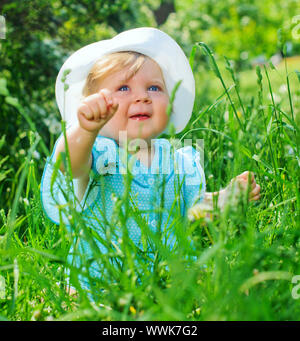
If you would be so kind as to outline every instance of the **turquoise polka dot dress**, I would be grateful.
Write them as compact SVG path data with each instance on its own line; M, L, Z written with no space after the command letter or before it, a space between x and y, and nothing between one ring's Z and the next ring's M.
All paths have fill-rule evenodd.
M94 238L95 247L102 253L107 252L107 242L116 245L124 232L124 221L119 217L127 215L125 226L128 236L137 248L151 253L151 243L145 242L145 232L142 227L146 225L150 231L155 232L160 229L167 245L172 248L176 241L171 229L173 217L178 213L185 217L189 208L204 198L205 188L205 178L203 170L200 164L200 155L193 147L189 146L175 150L167 139L153 139L152 144L155 149L153 160L149 168L142 163L134 156L128 153L113 140L99 135L96 139L92 151L92 164L88 186L81 201L76 200L76 196L68 196L68 183L65 177L57 168L54 156L56 144L52 156L47 159L41 183L41 198L44 210L49 219L58 224L64 222L68 227L73 226L71 205L89 227ZM92 245L83 238L75 243L78 257L77 262L78 267L82 257L89 258L92 254ZM89 270L91 276L99 276L99 266L91 263ZM74 263L74 258L70 255L69 260Z

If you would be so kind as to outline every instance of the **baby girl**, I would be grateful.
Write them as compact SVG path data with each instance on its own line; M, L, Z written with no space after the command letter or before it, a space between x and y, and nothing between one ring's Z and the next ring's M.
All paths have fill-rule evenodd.
M210 193L205 191L205 177L200 162L200 153L190 145L174 150L166 138L158 138L162 133L169 134L172 129L177 133L183 130L191 117L195 94L194 78L188 61L182 50L174 40L162 31L152 28L138 28L121 33L112 39L91 44L77 51L65 62L58 76L56 86L56 97L63 119L67 121L66 140L63 135L58 139L52 155L48 160L44 173L41 190L44 209L50 219L59 224L62 220L68 224L68 213L62 213L60 208L69 204L61 190L66 187L63 177L54 180L55 167L54 163L68 146L72 176L76 185L76 194L79 204L77 208L85 218L86 222L104 239L111 223L116 231L121 231L122 222L111 221L115 207L116 198L122 198L126 192L130 206L138 211L151 231L166 230L171 224L176 212L185 218L190 208L199 203L212 210L214 196L217 196L218 207L222 210L230 195L233 182L237 183L243 191L249 193L249 200L259 200L260 187L256 184L253 174L245 172L233 179L228 187L218 192ZM129 237L137 247L143 248L140 224L130 215L126 222L126 227ZM180 82L171 107L170 100L174 86ZM132 180L128 191L124 180L129 172ZM106 247L97 240L97 244L102 253L106 252ZM65 173L64 164L60 163L60 175ZM168 242L170 246L174 246L175 240L172 236ZM89 253L89 246L83 246L82 252ZM64 76L67 84L67 91L61 80Z

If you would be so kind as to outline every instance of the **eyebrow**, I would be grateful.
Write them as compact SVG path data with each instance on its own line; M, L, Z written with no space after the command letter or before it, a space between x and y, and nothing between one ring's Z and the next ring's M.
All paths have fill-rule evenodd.
M160 84L160 85L165 87L165 83L159 79L153 79L152 81L153 83L157 83Z

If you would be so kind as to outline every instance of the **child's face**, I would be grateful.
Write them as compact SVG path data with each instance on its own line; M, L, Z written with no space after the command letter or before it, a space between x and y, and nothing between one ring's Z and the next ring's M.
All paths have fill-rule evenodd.
M99 133L104 136L112 138L119 142L119 131L126 131L128 139L140 138L145 140L149 143L151 139L159 135L166 128L168 121L168 116L166 112L169 98L164 82L161 70L157 63L148 58L135 75L128 79L125 79L128 72L129 67L108 76L100 82L99 90L105 88L111 91L111 95L119 105L117 112L114 115L101 129Z

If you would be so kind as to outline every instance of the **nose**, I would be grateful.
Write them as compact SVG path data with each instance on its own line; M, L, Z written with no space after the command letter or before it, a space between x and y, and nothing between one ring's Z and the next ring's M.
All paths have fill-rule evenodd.
M146 103L150 103L152 102L147 92L145 90L144 92L140 92L136 94L135 101L137 103L141 103L139 102Z

